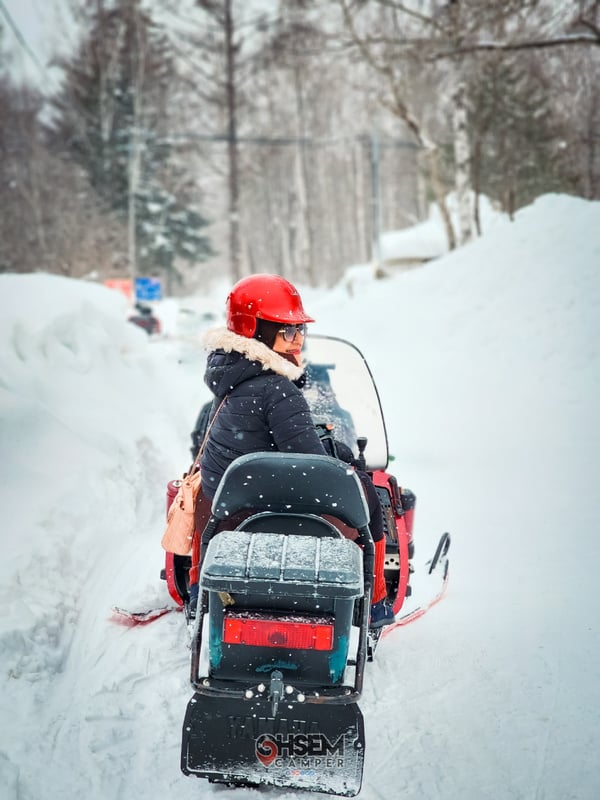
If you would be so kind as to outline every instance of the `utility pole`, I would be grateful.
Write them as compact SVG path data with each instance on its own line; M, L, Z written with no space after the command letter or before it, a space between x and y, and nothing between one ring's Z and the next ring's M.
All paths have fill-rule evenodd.
M134 61L134 70L132 90L132 121L128 144L128 254L132 295L134 305L136 300L136 290L135 283L137 275L137 217L136 200L139 187L142 149L143 145L141 136L143 120L143 91L145 71L145 53L139 25L139 6L135 1L132 6L133 23L137 47L137 52Z
M381 212L380 179L379 169L380 155L379 139L377 134L372 133L370 139L371 169L372 216L373 239L372 250L372 258L375 275L381 269L382 261L381 236Z
M229 172L229 244L232 279L237 282L241 277L240 230L239 197L239 180L236 108L235 59L235 47L233 27L232 0L225 0L225 18L226 82L226 96L228 119L228 150Z
M128 145L128 223L127 227L128 235L128 252L129 272L131 281L132 299L135 303L135 282L137 271L136 236L136 194L138 189L139 179L139 146L137 138L137 133L135 127L131 132Z

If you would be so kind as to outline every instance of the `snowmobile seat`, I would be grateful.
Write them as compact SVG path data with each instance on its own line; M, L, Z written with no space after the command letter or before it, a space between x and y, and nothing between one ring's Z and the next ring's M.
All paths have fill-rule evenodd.
M212 515L219 521L226 520L236 513L245 510L287 513L292 505L296 514L329 515L336 517L351 528L368 529L369 511L360 480L353 470L337 459L322 455L275 452L271 453L259 452L241 456L230 464L224 474L212 502Z
M268 512L260 512L249 517L237 526L237 530L251 532L269 532L273 533L333 537L338 538L342 533L330 522L316 515Z

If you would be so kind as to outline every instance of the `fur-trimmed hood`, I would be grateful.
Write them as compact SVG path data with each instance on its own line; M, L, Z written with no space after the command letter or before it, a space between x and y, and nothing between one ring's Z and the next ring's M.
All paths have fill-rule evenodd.
M244 453L277 451L295 453L325 453L300 384L304 378L303 369L273 351L261 341L240 336L223 328L210 330L201 338L210 351L207 356L204 380L214 397L212 408L216 409L221 398L227 398L214 420L201 457L202 482L203 493L212 498L228 464Z
M202 343L206 349L212 352L220 350L227 354L237 353L243 356L251 362L259 362L263 371L270 370L277 374L287 378L292 381L300 380L304 372L304 366L298 366L277 353L258 340L241 336L223 327L208 330L202 337Z

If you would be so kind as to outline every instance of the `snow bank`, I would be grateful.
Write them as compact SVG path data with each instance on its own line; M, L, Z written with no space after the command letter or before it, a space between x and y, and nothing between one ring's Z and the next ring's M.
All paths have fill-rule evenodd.
M448 252L448 242L439 207L436 203L430 203L427 220L402 230L383 233L381 239L382 260L391 264L425 261L442 256ZM501 220L507 216L498 211L487 197L482 195L479 199L479 214L482 233L487 234ZM447 198L448 209L455 231L459 231L459 222L456 195L452 193ZM472 203L476 203L473 195Z
M196 379L182 397L176 354L164 343L150 344L146 333L126 321L126 301L117 293L92 284L46 275L0 276L2 303L0 365L2 464L1 497L3 558L0 564L0 657L5 683L2 699L2 718L11 721L10 729L3 730L0 748L6 754L0 765L3 785L22 787L27 775L14 766L27 741L36 740L40 711L36 706L62 674L68 673L70 653L78 630L110 612L102 593L122 567L121 559L133 559L149 545L150 563L135 568L140 582L135 593L147 582L151 597L162 597L163 590L156 580L161 561L156 545L160 538L166 475L177 476L186 464L190 420L202 394ZM114 602L130 599L131 589L127 580L114 582ZM52 756L46 752L42 764Z

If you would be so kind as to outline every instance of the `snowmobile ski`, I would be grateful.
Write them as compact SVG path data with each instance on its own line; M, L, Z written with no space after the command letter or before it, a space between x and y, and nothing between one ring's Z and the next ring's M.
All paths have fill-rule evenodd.
M437 604L444 598L447 588L448 576L447 573L440 591L435 596L426 603L420 605L403 615L396 618L395 622L385 628L381 629L383 638L394 629L405 626L421 617Z
M427 577L434 575L439 571L442 580L440 588L427 600L400 615L396 615L396 620L389 625L376 629L369 629L368 641L367 661L373 661L376 649L381 639L386 637L393 630L407 625L421 617L442 600L445 595L448 583L449 563L447 556L450 545L450 535L446 532L441 536L432 559L426 563Z
M181 607L168 606L153 608L142 611L132 611L117 606L113 606L110 621L126 626L132 627L149 624L171 612L180 611Z
M396 616L396 621L383 629L379 638L383 638L396 629L407 625L423 616L443 599L447 589L449 574L449 561L447 556L450 545L450 535L446 532L441 537L433 557L426 565L427 569L427 579L439 573L441 577L441 584L436 592L427 600L420 603L400 616Z

